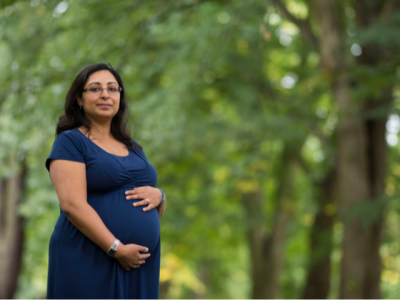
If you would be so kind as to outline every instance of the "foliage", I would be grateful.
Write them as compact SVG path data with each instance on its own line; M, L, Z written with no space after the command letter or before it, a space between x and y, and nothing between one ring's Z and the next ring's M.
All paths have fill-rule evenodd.
M26 239L22 270L17 298L37 298L45 296L47 269L47 245L59 212L58 202L44 163L54 140L55 123L62 112L65 95L74 77L84 67L95 62L108 62L121 73L127 90L134 138L143 146L147 156L159 173L159 186L163 187L168 199L167 212L162 218L162 252L161 289L166 288L164 296L174 298L248 298L250 291L249 253L245 233L247 227L240 196L261 187L264 193L265 232L271 231L276 211L275 195L278 171L288 163L279 159L286 143L300 144L303 165L296 168L293 205L294 218L289 229L289 240L285 251L286 261L282 278L282 298L300 298L304 282L308 256L308 235L316 210L314 183L321 179L334 163L334 131L339 117L329 87L330 78L320 76L319 57L311 45L304 43L296 26L283 18L269 1L124 1L72 1L33 0L2 2L0 16L0 108L0 146L1 176L7 176L7 158L13 154L26 159L29 169L26 194L18 212L25 217ZM384 296L394 298L398 290L399 244L395 241L400 215L400 210L395 201L386 201L382 207L388 211L386 238L381 250L385 269L382 276ZM354 91L354 97L359 99L378 90L387 79L398 85L400 71L395 72L398 62L389 62L378 69L354 69L352 75L362 83ZM378 36L382 47L397 46L376 31L381 27L398 29L398 18L389 24L382 23L348 39L349 47L356 42L363 44ZM395 198L400 174L398 165L399 145L391 147L388 180L388 196ZM339 220L335 226L335 248L333 254L332 297L337 297L341 226ZM310 13L306 1L287 1L289 9L304 17ZM373 218L374 206L359 210ZM344 9L351 6L351 1L339 1ZM352 26L352 19L343 15L343 21ZM354 59L349 50L345 59Z

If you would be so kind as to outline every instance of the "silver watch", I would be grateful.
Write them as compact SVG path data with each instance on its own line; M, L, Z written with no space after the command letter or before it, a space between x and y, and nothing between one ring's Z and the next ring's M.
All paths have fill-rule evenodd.
M108 256L113 257L114 257L117 250L118 246L120 242L118 239L115 239L115 241L111 247L109 249L107 253Z

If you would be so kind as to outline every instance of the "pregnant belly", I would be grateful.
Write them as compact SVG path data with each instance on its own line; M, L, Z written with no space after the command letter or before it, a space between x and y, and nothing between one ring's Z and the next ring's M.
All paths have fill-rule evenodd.
M88 203L94 208L101 218L108 229L124 244L135 244L148 247L150 252L156 248L160 237L160 226L158 213L156 209L152 209L151 211L143 212L143 206L137 207L133 207L133 201L127 201L125 198L125 189L121 189L97 196L88 199Z

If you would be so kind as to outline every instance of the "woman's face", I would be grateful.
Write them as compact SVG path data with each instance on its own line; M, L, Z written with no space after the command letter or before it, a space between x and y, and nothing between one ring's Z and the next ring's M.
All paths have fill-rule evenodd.
M85 112L86 116L92 121L103 121L107 119L111 120L118 112L120 103L120 92L110 93L106 88L112 89L113 90L118 89L119 85L112 73L107 70L101 70L90 75L83 89L91 89L83 92L82 97L77 99L78 105L83 106L82 108Z

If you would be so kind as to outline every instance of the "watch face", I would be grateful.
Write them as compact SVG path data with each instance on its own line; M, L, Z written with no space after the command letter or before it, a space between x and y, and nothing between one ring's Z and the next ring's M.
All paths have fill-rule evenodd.
M110 248L107 254L108 255L112 257L114 257L116 252L116 250L115 250L111 248Z
M110 248L107 253L107 255L112 256L110 257L114 257L117 250L118 246L120 242L117 238L114 243Z

